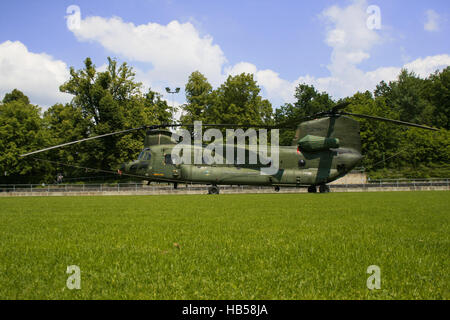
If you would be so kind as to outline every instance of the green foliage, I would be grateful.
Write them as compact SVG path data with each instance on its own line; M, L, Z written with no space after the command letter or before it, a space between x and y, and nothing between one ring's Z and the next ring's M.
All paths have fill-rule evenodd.
M433 114L433 123L436 127L445 128L446 130L450 130L450 66L441 71L433 74L428 78L426 88L424 95L433 106L434 107Z
M240 125L251 124L269 124L272 120L272 104L267 100L262 98L260 94L260 89L253 77L253 75L244 73L234 76L229 76L225 82L218 88L214 90L205 77L199 71L192 73L186 86L186 95L187 103L183 107L185 114L182 118L183 122L191 123L196 120L201 120L205 122L219 124L236 124Z
M450 108L450 68L448 67L441 72L437 72L426 79L422 79L403 69L397 80L389 83L381 82L375 90L375 100L377 104L384 103L387 109L381 114L366 112L361 113L384 116L390 118L434 126L441 129L437 132L433 132L407 127L409 128L383 124L383 128L379 128L374 131L369 130L365 125L366 120L361 120L362 125L361 132L363 144L363 151L366 156L364 163L368 170L370 176L379 178L404 177L412 178L417 177L447 177L448 172L445 168L449 162L450 147L448 120ZM379 125L372 122L371 126ZM365 104L370 105L370 99Z
M150 90L144 95L141 91L142 84L134 81L135 75L131 67L124 63L118 67L115 60L108 58L108 66L106 72L98 72L88 57L82 70L75 71L72 67L70 71L71 78L61 86L60 90L74 95L71 105L80 113L87 122L79 123L80 138L112 132L141 126L147 124L154 124L171 121L173 110L161 99L161 95ZM120 163L134 159L142 148L145 132L138 131L127 135L113 136L87 142L82 146L80 151L82 155L81 164L86 167L108 169L114 169Z
M182 123L192 123L195 121L206 121L206 116L205 111L211 106L212 100L212 88L211 84L207 81L206 77L198 71L194 71L190 76L188 82L185 87L186 99L187 103L183 107L184 114L180 119Z
M386 192L315 194L251 194L211 196L203 195L65 197L39 197L3 198L0 210L0 299L444 299L449 300L448 273L449 196L447 191L428 192ZM68 265L78 265L81 270L81 290L69 290L66 286ZM366 286L368 266L376 264L381 270L381 290L369 290Z
M40 108L30 104L28 99L21 91L15 90L5 96L4 103L0 104L0 183L24 183L48 181L53 173L52 168L45 164L36 162L31 158L21 158L19 155L25 153L31 149L37 149L44 145L48 145L49 141L48 131L44 130L43 121L40 115Z
M260 96L260 89L256 82L251 74L242 73L242 74L228 77L224 84L223 84L212 93L213 97L213 103L211 107L207 109L207 119L212 123L226 123L243 125L244 124L261 124L268 123L271 119L272 111L272 107L270 102Z
M23 92L20 91L16 89L12 89L14 90L10 93L6 93L4 97L2 102L5 103L6 103L14 101L20 101L27 105L31 103L30 102L27 96L24 95Z
M432 163L426 165L420 164L415 167L408 166L391 169L388 168L374 169L369 172L367 176L372 180L385 179L415 179L438 178L446 178L450 177L450 163Z
M116 60L109 58L106 70L100 73L88 57L81 70L70 69L70 77L59 89L74 96L70 104L52 106L41 116L39 107L31 105L29 99L20 91L16 89L4 96L0 109L1 128L0 133L0 159L1 181L20 182L51 182L58 171L67 176L88 176L87 170L35 162L30 159L19 159L18 154L93 136L146 125L173 122L174 111L158 93L150 89L143 94L141 83L135 81L133 69L125 63L118 65ZM358 92L344 100L350 102L347 111L430 125L442 129L438 132L430 132L359 118L364 158L362 164L368 171L370 176L397 175L437 176L446 172L446 166L449 162L450 96L450 66L423 79L403 69L397 79L388 83L382 81L375 89L373 95L369 92ZM193 123L196 119L208 123L245 125L250 124L263 124L296 125L309 115L332 108L336 104L326 92L319 92L311 85L299 84L294 92L295 101L281 106L273 112L271 102L262 98L260 89L252 74L231 75L215 90L202 73L195 71L190 76L185 88L186 98L181 119L182 123ZM136 158L143 145L145 131L136 131L128 134L113 136L62 148L42 154L43 158L84 167L114 170L119 164ZM294 130L280 130L280 145L290 145L294 136Z
M419 78L417 75L404 69L400 73L396 81L392 81L387 84L383 81L379 84L375 90L375 97L384 97L388 105L399 114L399 119L404 121L420 123L449 129L450 97L450 67L448 67L441 72L437 72L426 79Z
M393 156L399 151L398 148L401 144L399 133L406 128L383 122L364 119L357 119L360 123L360 131L362 147L362 152L365 156L362 165L370 171L373 167L381 162L385 159ZM367 91L364 93L357 93L346 101L351 103L348 109L351 112L389 118L394 119L398 119L398 114L387 105L384 98L380 97L374 99L371 93Z
M63 104L55 104L48 109L44 114L43 119L43 123L49 135L49 145L56 145L85 138L85 133L89 131L90 121L83 116L81 108L78 108L71 104L61 105ZM46 154L43 158L58 162L77 164L87 163L88 151L84 145L71 145L66 147L57 149ZM73 176L83 176L84 170L66 166L53 164L58 174L62 172L64 177Z

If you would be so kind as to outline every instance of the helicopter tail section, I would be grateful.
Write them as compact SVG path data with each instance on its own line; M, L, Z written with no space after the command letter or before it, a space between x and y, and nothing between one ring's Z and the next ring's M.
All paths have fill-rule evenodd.
M358 121L345 116L332 116L303 122L298 125L292 144L300 147L307 148L317 147L318 148L341 148L350 149L359 153L361 153L361 141Z

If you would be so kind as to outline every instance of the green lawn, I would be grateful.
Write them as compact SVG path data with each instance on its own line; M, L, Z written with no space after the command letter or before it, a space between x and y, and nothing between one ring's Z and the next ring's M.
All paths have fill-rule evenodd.
M449 236L450 192L389 192L359 193L205 195L62 197L20 197L0 199L0 299L308 299L449 299L449 257L450 249ZM371 291L366 288L367 268L370 264L381 267L381 289ZM69 290L66 286L68 264L81 267L81 290Z

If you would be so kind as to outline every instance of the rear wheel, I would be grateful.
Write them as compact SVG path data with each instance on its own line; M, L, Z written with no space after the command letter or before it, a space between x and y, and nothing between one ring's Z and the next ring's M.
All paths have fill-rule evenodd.
M219 189L216 185L214 185L208 188L208 194L219 194L220 190Z
M317 190L316 186L311 185L311 186L308 187L308 193L316 193L317 191Z
M319 188L320 193L326 193L330 192L330 189L328 185L320 185Z
M280 191L280 187L279 186L275 186L274 189L277 193L278 192Z

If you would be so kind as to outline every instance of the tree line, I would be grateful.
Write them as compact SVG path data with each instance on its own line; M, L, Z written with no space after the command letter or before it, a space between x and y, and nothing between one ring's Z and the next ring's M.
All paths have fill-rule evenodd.
M229 77L215 90L202 73L196 71L191 74L185 87L186 102L182 107L181 123L192 123L197 120L212 124L231 123L240 125L257 124L273 125L296 121L301 118L331 108L337 103L347 101L351 103L345 111L384 117L423 124L440 128L440 132L432 132L375 121L360 119L362 146L364 157L362 164L371 178L406 177L450 177L450 66L423 79L408 70L402 70L397 79L388 83L381 81L372 92L357 92L352 96L335 101L325 92L319 92L313 85L300 84L295 88L294 103L288 103L274 109L269 101L261 96L261 91L252 74L244 73ZM147 125L173 122L175 110L164 100L161 94L151 89L144 90L142 84L136 81L133 69L126 62L119 65L116 60L108 58L108 68L104 71L97 70L91 59L87 57L81 70L70 69L70 78L60 86L60 91L74 95L70 103L53 105L43 112L39 106L31 104L28 98L18 88L6 94L0 104L0 183L52 183L59 172L66 177L87 177L100 174L93 169L113 170L121 163L135 159L142 148L145 134L143 130L94 140L53 150L27 158L20 158L20 154L50 146L116 131ZM291 145L294 130L281 130L280 135L280 145Z

